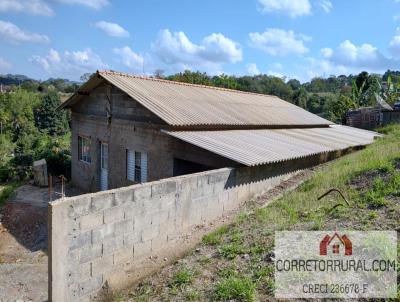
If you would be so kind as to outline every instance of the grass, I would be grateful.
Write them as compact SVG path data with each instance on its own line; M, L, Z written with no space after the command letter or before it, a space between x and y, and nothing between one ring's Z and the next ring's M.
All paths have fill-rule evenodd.
M223 278L217 282L214 297L216 300L220 300L225 301L234 299L238 301L254 301L256 297L256 287L252 280L247 277L239 276L230 276L226 278Z
M274 283L273 248L275 231L286 230L319 230L339 228L347 228L353 230L391 230L400 228L400 146L400 126L390 126L379 130L388 135L383 138L377 139L375 143L360 151L349 154L318 168L310 179L302 184L298 189L286 193L278 200L263 208L254 209L239 214L230 226L224 226L203 237L199 250L185 258L185 268L180 264L175 264L164 271L148 279L151 285L146 291L142 288L131 290L129 301L143 301L140 297L146 297L147 301L208 301L213 300L230 301L258 301L274 300ZM338 194L331 194L320 200L317 198L332 188L338 188L349 200L350 206L346 205ZM343 205L335 207L338 203ZM357 183L360 179L364 182Z
M0 206L1 208L15 190L19 185L19 183L8 183L0 185Z
M202 240L203 244L210 245L215 245L220 244L225 233L226 235L227 231L228 233L229 227L225 225L220 227L216 230L204 236Z
M175 273L173 276L171 281L170 284L173 287L181 287L189 284L192 282L194 274L191 270L185 267L175 272Z

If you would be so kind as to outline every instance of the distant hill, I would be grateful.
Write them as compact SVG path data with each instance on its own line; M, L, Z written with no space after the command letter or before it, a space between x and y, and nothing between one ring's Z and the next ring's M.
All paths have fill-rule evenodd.
M6 86L19 86L27 90L32 91L37 91L44 92L53 87L52 89L56 89L57 91L67 93L71 93L75 91L81 84L80 82L72 81L67 79L55 78L50 78L44 81L33 79L29 77L24 75L14 74L6 74L4 75L0 75L0 85Z
M24 75L14 74L7 74L5 75L0 75L0 84L7 85L18 85L23 83L24 82L28 81L39 82L35 80L28 77Z

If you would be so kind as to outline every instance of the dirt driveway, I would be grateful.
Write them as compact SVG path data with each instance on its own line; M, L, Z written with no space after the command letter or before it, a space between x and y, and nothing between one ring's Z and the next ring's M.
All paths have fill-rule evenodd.
M47 301L47 244L48 240L47 225L47 203L49 200L47 188L40 188L30 185L24 185L19 187L10 199L1 210L0 225L0 301ZM79 195L78 191L67 186L67 195Z

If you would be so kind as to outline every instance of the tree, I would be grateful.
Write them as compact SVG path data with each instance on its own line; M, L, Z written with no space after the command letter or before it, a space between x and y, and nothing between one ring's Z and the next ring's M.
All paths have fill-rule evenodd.
M293 103L298 106L305 109L307 108L307 100L308 96L307 92L304 87L301 87L294 93L293 98Z
M65 133L69 130L68 120L67 116L65 112L57 109L60 104L60 98L56 92L50 92L43 96L41 103L35 111L35 122L38 129L42 131L47 131L51 135L61 135Z
M164 73L166 72L162 69L156 69L154 72L154 77L160 79L164 78Z
M369 81L368 83L369 76L368 72L364 71L357 76L355 82L356 86L361 93L364 93L367 89L368 91L369 85Z
M80 78L80 79L82 82L86 82L95 74L91 73L84 73Z
M333 115L334 122L335 121L342 122L344 119L346 114L350 109L354 109L357 107L354 101L350 98L346 96L342 95L340 95L338 99L335 101L330 103L330 107L329 110Z
M299 80L295 79L291 79L287 82L287 86L288 85L293 89L291 90L296 90L300 88L301 86L301 84Z

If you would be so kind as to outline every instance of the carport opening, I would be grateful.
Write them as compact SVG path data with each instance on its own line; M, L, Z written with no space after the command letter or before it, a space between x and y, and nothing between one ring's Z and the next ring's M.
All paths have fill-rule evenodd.
M173 172L173 176L178 176L200 172L202 172L215 169L215 167L213 167L201 164L194 162L181 159L177 158L174 158Z

